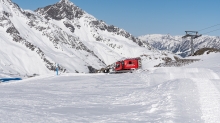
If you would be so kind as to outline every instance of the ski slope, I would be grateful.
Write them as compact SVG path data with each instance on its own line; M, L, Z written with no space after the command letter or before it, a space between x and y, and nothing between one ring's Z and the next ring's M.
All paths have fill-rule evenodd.
M220 122L220 72L216 69L220 68L217 64L220 59L219 54L215 53L207 56L199 56L202 60L189 66L178 68L150 68L146 71L140 70L135 73L119 74L75 74L68 73L57 76L53 75L46 75L8 83L0 83L0 102L1 106L0 111L0 123L14 123L12 122L21 123L29 122L50 123L56 123L63 122L67 123L102 122L140 122L149 123L153 122L176 123L186 123L190 122L197 123L216 123ZM205 67L204 65L209 62L212 62L212 66Z

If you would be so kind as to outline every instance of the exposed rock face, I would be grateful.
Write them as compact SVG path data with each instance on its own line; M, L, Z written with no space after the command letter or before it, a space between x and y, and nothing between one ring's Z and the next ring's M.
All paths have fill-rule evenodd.
M215 52L220 52L220 49L210 48L203 48L198 50L194 53L195 57L197 55L203 55L205 53L210 54L208 53Z
M116 33L114 34L119 35L129 39L136 43L140 46L146 47L150 47L148 43L144 42L138 38L135 37L129 33L124 30L119 28L112 25L108 25L101 20L95 20L97 21L93 21L89 22L96 28L104 31L112 32L110 33ZM97 41L103 40L104 39L97 38Z
M97 73L97 69L93 68L92 66L88 66L89 72L90 73Z
M69 22L67 21L65 21L63 22L66 27L69 28L72 33L74 33L75 29L73 25Z
M71 20L75 18L79 18L82 17L83 13L84 15L85 13L83 10L76 6L74 4L67 0L61 0L61 1L53 5L45 6L47 7L37 9L36 12L38 12L38 13L43 15L45 18L49 20L50 19L61 20L65 18L69 18L67 19Z

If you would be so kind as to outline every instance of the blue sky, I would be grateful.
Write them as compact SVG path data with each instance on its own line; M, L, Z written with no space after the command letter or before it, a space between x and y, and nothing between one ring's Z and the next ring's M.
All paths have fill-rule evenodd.
M137 36L148 34L163 34L180 35L184 35L186 30L191 31L196 31L218 24L218 25L208 29L200 31L199 33L202 34L215 30L220 29L220 0L70 0L70 1L98 19L106 22L107 24L116 26L124 29L134 35ZM60 0L11 0L18 4L21 8L26 9L34 10L40 7L44 7L55 3ZM220 36L220 30L206 34L209 35Z

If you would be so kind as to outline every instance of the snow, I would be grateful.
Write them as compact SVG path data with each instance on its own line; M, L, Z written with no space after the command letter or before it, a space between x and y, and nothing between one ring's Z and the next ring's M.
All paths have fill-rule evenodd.
M203 116L201 118L206 122L210 122L214 123L218 121L220 121L220 116L219 118L220 110L220 102L219 104L220 98L220 93L219 91L209 79L194 79L194 80L196 83L199 91L200 103Z
M0 113L0 122L14 122L18 123L29 122L64 122L68 123L89 122L148 122L185 123L189 122L198 123L215 123L220 122L220 73L218 70L220 67L215 65L219 63L220 56L219 53L212 53L208 55L199 56L201 60L185 67L174 68L149 68L145 70L139 70L134 73L118 74L87 74L65 73L55 77L55 73L7 83L0 83L0 102L1 106Z
M37 66L44 66L43 62L42 61L39 57L38 55L33 52L29 52L29 49L25 48L26 47L18 43L13 43L15 42L11 41L11 38L8 33L4 32L0 30L0 42L1 46L0 51L1 52L0 57L0 71L3 71L4 73L13 74L20 74L24 75L27 73L36 73L45 74L49 72L49 70L45 67L40 68ZM4 37L6 38L1 38Z

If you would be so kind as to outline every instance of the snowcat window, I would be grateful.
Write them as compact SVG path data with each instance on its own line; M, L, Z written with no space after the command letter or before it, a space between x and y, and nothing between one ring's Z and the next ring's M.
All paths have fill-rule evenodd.
M118 68L120 65L121 64L116 64L116 68Z
M133 64L132 61L129 61L128 65L129 64Z

